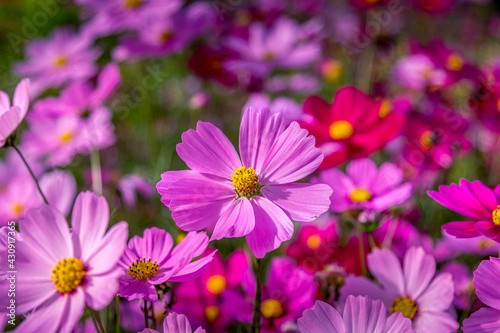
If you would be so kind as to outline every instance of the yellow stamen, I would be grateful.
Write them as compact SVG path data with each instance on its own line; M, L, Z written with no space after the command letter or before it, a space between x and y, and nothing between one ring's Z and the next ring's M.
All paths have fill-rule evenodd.
M145 256L140 260L138 259L129 266L128 274L134 278L140 280L146 280L151 277L157 274L159 270L159 266L156 261L153 263L150 257L146 260Z
M496 244L493 240L487 239L480 241L480 243L478 245L479 248L482 249L486 248L487 247L492 246Z
M81 260L72 257L68 259L63 258L61 262L59 260L52 271L53 275L51 277L53 280L56 288L59 292L64 293L70 293L76 290L76 288L84 282L84 278L86 273L85 268Z
M63 56L58 56L54 61L54 66L57 68L64 66L67 62L66 58Z
M284 310L282 304L278 301L274 299L267 299L262 303L261 308L261 312L264 317L269 319L272 318L277 318L283 315Z
M233 170L233 174L231 175L231 179L236 191L239 196L244 196L248 198L258 194L259 188L258 177L255 173L255 170L252 168L247 168L244 166Z
M180 243L185 239L186 235L185 233L180 232L176 237L176 243L178 244Z
M384 118L389 114L392 109L392 103L387 99L383 99L379 110L379 116L380 118Z
M16 202L12 205L12 210L14 214L15 215L17 216L19 214L23 211L23 207L20 203Z
M143 2L142 0L126 0L125 3L125 7L130 8L135 8L141 6Z
M341 140L349 138L353 133L353 127L348 121L342 120L338 120L340 121L336 121L331 124L329 129L329 133L332 139L337 140Z
M268 53L265 53L264 58L264 60L269 61L271 61L275 59L275 55L270 52L266 52Z
M59 140L62 143L66 143L72 139L73 137L73 133L71 132L64 132L60 135Z
M318 234L314 234L314 235L309 236L306 241L307 246L311 249L317 249L321 244L321 238Z
M350 199L354 202L360 203L363 202L370 200L372 196L370 192L365 189L361 188L357 188L352 191L350 195Z
M495 209L492 213L493 223L497 225L500 225L500 205L498 205L496 211Z
M414 300L410 298L403 296L395 299L392 304L390 312L393 313L397 312L401 312L404 316L408 318L413 319L417 313L418 307Z
M323 64L322 69L323 75L326 80L330 82L337 82L340 77L342 73L342 69L341 64L339 61L335 60L329 60Z
M220 312L218 307L216 306L207 306L205 310L205 315L208 321L213 322L218 317Z
M446 61L446 65L445 65L448 70L458 71L462 69L464 64L464 62L461 56L455 53L453 53L449 55Z
M216 295L220 294L225 290L226 286L226 280L223 276L219 275L213 275L207 280L206 285L207 289L212 293Z
M160 39L163 42L165 42L169 40L173 37L173 32L171 31L165 31L161 34Z

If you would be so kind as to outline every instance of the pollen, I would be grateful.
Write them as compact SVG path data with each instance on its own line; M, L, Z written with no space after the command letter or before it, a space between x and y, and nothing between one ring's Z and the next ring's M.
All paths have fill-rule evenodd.
M417 313L418 307L414 300L410 298L403 296L395 299L392 304L390 312L393 313L397 312L401 312L404 316L410 319L413 319Z
M59 56L55 58L54 62L54 66L57 68L59 68L63 66L67 63L67 59L63 56Z
M208 321L212 322L216 319L218 318L220 312L218 307L216 306L209 306L205 308L205 317L206 317Z
M125 3L125 7L130 8L135 8L141 6L143 2L142 0L126 0Z
M357 188L352 191L350 195L350 199L354 202L360 203L363 202L370 200L372 196L370 192L365 189L361 188Z
M170 40L171 38L172 40L173 35L172 31L165 31L160 35L160 39L162 42L166 42Z
M493 223L496 225L500 225L500 205L498 205L496 210L493 211L492 214Z
M307 247L313 250L318 248L321 244L321 237L317 234L313 234L315 235L311 235L307 238L306 243Z
M462 69L464 64L463 58L459 55L455 53L453 53L449 55L446 61L446 65L445 65L448 70L458 71Z
M387 99L383 99L379 110L379 116L380 118L384 118L389 114L392 109L392 106L391 102Z
M330 125L329 132L331 138L335 140L339 140L348 139L353 133L353 126L347 121L343 120L339 120L334 122Z
M176 237L176 243L178 244L180 243L185 239L186 235L185 233L180 232Z
M271 61L275 59L275 55L274 54L270 52L266 52L264 56L264 60L269 61Z
M233 184L239 197L243 196L249 198L259 193L259 189L258 177L256 174L254 169L250 167L251 168L247 168L244 166L234 169L231 178Z
M81 260L72 257L67 259L63 257L62 261L58 261L53 270L52 271L53 275L51 277L57 290L62 293L70 293L76 290L76 288L84 282L84 278L86 274L85 268Z
M146 260L145 256L141 259L138 259L129 266L128 274L134 278L140 280L146 280L151 277L157 274L159 270L159 266L156 260L153 263L150 257Z
M226 278L220 275L213 275L207 280L206 285L207 289L213 294L218 295L220 294L225 290L226 286Z
M275 318L282 316L284 311L283 308L282 304L278 301L274 299L267 299L262 303L261 308L261 312L264 317L268 319Z
M15 215L17 216L19 214L23 211L23 207L20 203L16 202L12 205L12 210L14 214Z
M66 143L70 141L73 137L73 133L69 132L63 132L59 137L59 141L62 143Z

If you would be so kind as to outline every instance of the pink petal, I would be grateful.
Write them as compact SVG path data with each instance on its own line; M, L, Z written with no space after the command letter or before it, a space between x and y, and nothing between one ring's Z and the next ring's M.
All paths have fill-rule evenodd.
M144 298L147 301L158 301L158 295L154 285L150 284L147 280L136 280L133 282L128 284L120 285L118 295L125 298L129 301L140 298Z
M251 199L255 214L255 229L249 234L246 237L248 245L252 253L258 258L263 258L265 254L278 248L282 242L290 239L293 234L293 224L288 216L277 206L270 201L262 197L255 196Z
M23 79L17 86L14 93L13 100L13 106L18 106L20 110L19 117L19 123L23 120L28 110L29 102L29 90L30 80L28 79Z
M71 294L65 294L64 297L67 297L64 313L62 316L61 326L59 328L58 332L72 332L79 320L82 316L84 312L86 304L86 299L84 291L79 287L75 292Z
M442 273L437 276L432 282L429 286L416 300L420 311L446 311L450 306L453 300L454 296L454 283L452 277L450 273Z
M73 176L70 172L61 170L57 170L44 174L40 181L40 186L50 205L58 209L63 215L67 216L71 210L75 197L77 188L76 186L76 182Z
M168 207L170 207L170 203L172 199L169 190L169 186L176 181L184 178L188 178L192 175L196 175L199 174L195 171L189 170L184 170L180 171L170 171L164 172L161 176L162 180L157 183L156 187L158 192L162 197L161 201Z
M358 296L368 296L374 300L379 300L383 301L386 308L390 308L393 301L393 299L385 290L380 287L374 282L366 277L360 276L350 276L345 279L344 285L340 288L340 300L344 302L349 295Z
M7 110L11 107L9 95L6 93L2 91L0 91L0 116Z
M413 329L412 328L412 323L410 319L405 317L404 316L401 312L396 312L387 318L386 326L383 333L414 333Z
M378 170L376 175L373 180L370 187L373 194L380 194L384 193L390 189L395 187L402 182L403 178L403 174L401 169L396 165L392 163L387 162L387 163L382 164Z
M63 316L68 300L68 296L62 296L59 293L55 295L42 306L30 314L28 318L20 323L15 332L57 332L60 325L64 320Z
M476 230L478 231L485 236L496 241L496 242L500 242L500 226L497 225L491 222L482 221L478 221L475 225Z
M373 300L367 297L357 296L348 296L345 306L343 314L346 330L349 332L365 332L382 333L385 326L386 316L386 309L382 302L378 300Z
M406 282L406 296L410 297L413 299L417 299L428 286L435 273L435 260L433 256L426 253L422 247L411 247L406 253L404 259L404 274Z
M301 333L345 333L346 331L344 324L344 321L338 312L330 305L321 301L316 301L314 308L304 311L303 315L297 322Z
M177 145L177 153L190 169L200 172L210 174L229 179L234 169L241 166L241 162L233 146L229 140L220 129L210 123L198 121L196 130L191 129L182 134L182 142Z
M374 248L367 258L368 266L371 272L374 276L382 285L387 292L394 298L400 295L404 295L405 289L405 282L400 262L396 255L391 250L384 248L382 249Z
M165 262L159 262L160 266L167 267L175 266L175 265L184 260L187 263L191 262L192 259L200 255L205 251L207 247L209 242L208 237L205 232L189 232L181 243L180 243L172 250L170 255Z
M94 91L91 96L93 103L98 103L100 104L106 99L115 91L121 80L120 71L118 65L114 63L110 63L104 67L99 75L97 85Z
M0 140L5 141L15 130L21 121L19 117L20 110L19 107L14 106L9 109L4 113L0 117Z
M458 238L467 238L478 237L482 235L475 227L476 221L457 221L455 222L450 222L443 225L442 229L449 234Z
M174 282L180 282L192 280L196 278L202 274L205 270L210 262L212 261L215 254L217 251L216 249L206 256L193 262L188 264L172 275L168 280Z
M51 274L49 270L45 279L37 281L30 281L25 279L22 275L27 273L21 268L24 266L20 266L17 284L16 297L16 312L19 314L25 313L39 306L45 302L55 294L59 295L60 294L55 287L53 279L49 278Z
M255 223L255 218L252 206L250 202L247 198L242 197L232 202L230 206L225 211L218 220L216 224L210 240L219 240L223 238L241 237L246 235L254 229Z
M462 329L464 333L495 333L500 331L500 310L482 307L477 311L471 314L469 318L467 318L463 321L463 325Z
M500 259L496 258L490 258L490 260L483 260L478 267L474 274L473 284L476 289L476 294L481 301L487 305L500 310Z
M369 204L373 209L381 211L386 209L392 206L400 204L406 201L410 197L412 190L412 185L409 183L405 183L400 186L395 188L390 191L378 196L374 197Z
M346 168L346 171L348 175L352 180L356 187L363 188L369 190L371 189L371 185L376 176L378 171L375 163L371 160L367 158L362 158L360 159L354 160L349 163Z
M456 332L460 324L449 314L445 312L424 312L416 317L413 322L413 327L416 333L435 332Z
M112 300L116 295L118 291L118 279L122 273L122 270L117 268L104 274L97 275L89 274L88 282L85 286L84 291L85 291L87 304L94 310L99 310L107 306Z
M192 329L190 324L187 318L182 314L178 314L174 312L170 312L164 320L163 325L163 333L192 333Z
M351 179L343 173L336 169L331 168L320 173L319 181L328 185L332 188L333 192L331 198L331 202L330 209L335 212L342 212L350 208L351 204L348 200L350 194L355 187Z
M280 185L266 185L261 190L265 197L283 209L292 220L306 222L314 221L317 217L328 210L330 203L330 196L332 193L330 186L323 184L313 184L292 183Z
M239 147L243 165L247 167L253 167L258 175L260 176L265 165L264 163L268 156L270 150L277 138L284 130L284 124L282 116L278 113L274 114L267 108L262 108L259 110L248 106L244 111L240 127Z

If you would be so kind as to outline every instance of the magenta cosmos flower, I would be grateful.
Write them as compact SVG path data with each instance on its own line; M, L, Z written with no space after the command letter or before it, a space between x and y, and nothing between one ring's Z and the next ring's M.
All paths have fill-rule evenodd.
M123 252L128 234L128 226L126 222L119 222L106 232L109 222L109 208L106 199L91 192L81 192L77 198L72 213L72 227L70 231L63 215L56 209L44 204L38 209L32 209L27 212L25 219L19 222L19 228L23 241L18 243L17 267L16 312L22 314L35 309L18 327L17 332L70 332L83 314L86 305L95 310L103 309L115 296L118 289L118 278L121 272L117 263Z
M294 121L286 128L281 114L272 114L266 107L259 110L248 108L244 112L240 130L239 144L241 159L227 137L216 127L210 123L198 122L196 130L189 130L182 135L182 142L176 146L178 154L192 170L182 171L168 171L162 174L162 179L157 185L157 190L162 196L162 201L172 212L173 219L180 228L187 231L193 231L208 228L214 228L211 240L217 240L226 237L237 237L246 236L249 248L256 257L261 258L268 252L278 248L282 242L291 238L294 229L291 220L310 222L327 210L330 203L331 187L323 184L292 183L305 177L314 171L323 160L322 152L315 145L315 139L311 136Z
M399 311L388 317L386 309L383 303L378 300L373 300L368 297L355 296L348 296L342 316L337 310L327 303L320 301L316 301L314 308L309 310L304 311L303 315L298 321L298 325L301 333L364 333L368 332L373 333L412 333L411 321L403 316Z
M194 232L188 233L182 242L174 248L172 237L164 230L154 227L145 230L143 238L135 236L131 239L120 260L119 265L125 270L120 279L119 295L129 300L142 298L146 301L158 301L158 294L154 286L168 281L178 282L191 280L201 275L213 258L216 249L202 259L190 262L196 257L202 254L208 246L208 238L204 232L198 233Z
M411 194L412 187L410 183L401 183L403 179L403 173L396 165L388 162L383 164L379 169L371 159L359 159L351 162L347 165L345 174L336 169L331 169L321 172L318 180L331 186L333 190L330 207L333 212L342 212L351 209L364 209L376 211L382 211L394 205L400 204L407 200Z
M470 182L461 178L459 185L453 184L449 186L439 186L439 191L429 191L428 195L444 206L450 209L473 219L473 221L461 221L449 222L441 227L448 233L456 237L463 238L477 237L483 235L497 242L500 242L500 207L499 202L500 190L500 186L497 186L494 191L479 181Z
M166 317L163 323L163 333L203 333L207 332L201 327L199 327L194 331L192 330L191 325L187 318L182 314L178 314L174 312L170 312ZM151 329L146 329L140 332L143 333L159 333L158 331Z
M490 257L490 260L486 260L482 261L478 268L474 273L473 285L476 290L476 294L483 303L491 307L491 308L484 307L475 312L468 318L464 320L462 329L464 333L500 332L500 286L499 282L500 270L500 258L496 258Z
M28 109L29 101L29 79L24 79L18 84L14 93L12 107L11 105L9 96L4 92L0 90L0 148L4 146L7 139L16 129L25 117Z
M436 264L433 255L427 254L422 247L412 247L406 253L402 268L399 260L391 250L375 248L367 257L368 266L372 275L380 282L381 286L365 277L360 276L347 278L344 285L341 289L342 298L353 295L369 296L374 299L382 300L391 313L400 312L406 317L412 320L413 328L417 333L440 332L455 332L459 326L458 322L451 315L446 312L452 303L454 296L454 286L451 274L447 273L441 273L435 277Z

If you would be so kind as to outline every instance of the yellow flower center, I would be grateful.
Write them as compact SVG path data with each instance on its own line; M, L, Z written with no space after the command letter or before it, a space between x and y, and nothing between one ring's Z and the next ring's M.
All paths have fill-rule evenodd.
M464 62L461 56L455 53L451 53L453 54L449 55L446 61L446 65L445 65L448 70L458 71L462 69L464 64Z
M323 75L326 80L330 82L337 82L340 77L342 73L342 68L340 62L336 60L331 60L329 61L323 65Z
M495 209L492 213L493 223L497 225L500 225L500 205L498 205L496 211Z
M153 263L150 257L146 260L145 256L140 260L138 259L129 266L128 274L134 278L140 280L146 280L151 277L157 274L159 270L159 266L156 261Z
M433 141L434 135L432 131L424 131L421 135L419 141L422 147L428 150L429 149L434 145L434 139Z
M81 285L84 281L84 278L86 273L85 268L81 260L72 257L67 259L63 258L62 261L58 261L53 270L51 271L53 274L51 277L57 290L62 293L70 293L76 290L77 286Z
M20 203L16 202L12 205L12 213L13 211L14 215L18 215L19 214L23 211L23 207Z
M489 239L487 239L480 241L480 243L478 245L479 248L482 249L486 248L487 247L492 246L496 244L495 241L493 241Z
M185 239L186 235L185 233L180 232L176 237L176 243L178 244L180 243Z
M268 53L265 53L264 58L264 60L269 61L271 61L275 59L275 55L270 52L266 52Z
M277 318L281 316L282 316L283 312L284 312L282 304L278 301L274 299L268 299L263 302L261 306L261 312L264 317L269 319L272 318Z
M390 312L393 313L397 312L401 312L404 316L410 319L413 319L417 313L418 307L414 300L410 298L403 296L395 299L392 304Z
M67 59L63 56L58 56L54 61L54 66L57 68L59 68L63 66L67 63Z
M335 140L341 140L349 138L353 133L353 126L347 121L343 120L339 120L334 122L330 125L329 132L331 138Z
M224 291L226 287L226 280L223 276L219 275L213 275L207 280L206 285L207 289L212 293L218 295Z
M258 180L258 176L255 174L255 170L252 168L247 168L243 165L242 167L234 169L231 178L233 184L237 193L239 197L243 196L249 198L257 194L260 190Z
M311 249L317 249L321 244L321 238L319 235L315 234L310 236L309 236L306 241L307 246Z
M165 31L161 34L160 38L162 42L165 42L169 40L173 37L173 32L171 31Z
M69 132L65 132L60 135L59 140L62 143L66 143L70 141L73 137L73 133Z
M126 0L125 3L125 7L130 8L135 8L141 6L143 2L142 0Z
M350 195L350 199L354 202L360 203L363 202L368 201L372 196L370 192L365 189L361 188L357 188L352 191Z
M379 116L380 118L384 118L389 114L392 109L392 105L389 99L383 99L379 110Z
M216 306L207 306L205 310L205 315L208 321L212 322L213 321L219 316L219 308Z

